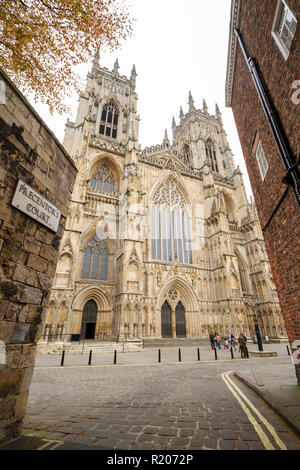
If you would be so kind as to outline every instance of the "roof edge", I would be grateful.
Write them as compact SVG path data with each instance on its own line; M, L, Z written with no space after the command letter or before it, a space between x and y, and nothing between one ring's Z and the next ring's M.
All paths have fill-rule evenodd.
M233 83L235 68L236 50L237 40L233 32L234 27L238 29L239 23L240 10L241 4L241 0L231 0L231 10L229 32L228 50L227 61L226 81L225 88L225 103L226 107L231 107L232 91Z

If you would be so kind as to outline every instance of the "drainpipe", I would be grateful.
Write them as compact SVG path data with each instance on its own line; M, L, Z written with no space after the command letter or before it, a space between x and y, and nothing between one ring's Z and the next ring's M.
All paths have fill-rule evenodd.
M287 138L285 134L276 109L272 106L271 101L263 84L255 58L248 57L240 32L234 27L234 32L237 38L244 57L250 72L267 120L278 150L286 171L285 177L283 178L283 182L291 187L294 193L299 210L300 208L300 178L298 166L299 162L295 163L295 159L292 152Z

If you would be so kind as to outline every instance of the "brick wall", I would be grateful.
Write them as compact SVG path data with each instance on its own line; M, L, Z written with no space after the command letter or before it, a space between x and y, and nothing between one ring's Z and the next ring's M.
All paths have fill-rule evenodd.
M264 114L250 74L238 45L237 50L232 97L232 107L257 208L265 239L266 245L281 303L290 342L300 338L300 214L292 191L282 181L285 170ZM262 2L258 0L242 0L238 29L241 33L248 55L256 59L272 100L277 110L294 155L298 156L300 152L299 130L300 122L300 104L294 104L291 98L294 91L291 84L299 78L300 20L300 4L298 0L288 0L287 3L297 19L298 23L290 54L286 62L271 34L277 0L270 0ZM262 181L254 152L258 136L262 143L269 166L264 182ZM300 382L300 371L298 366L297 373Z
M0 443L13 439L20 434L34 365L36 345L41 333L41 324L48 301L56 266L59 246L68 210L68 205L77 172L73 162L67 153L28 103L0 69L1 89L5 89L5 96L0 97L0 266L0 340L5 347L5 364L2 356L0 367ZM62 213L58 229L55 233L12 206L11 202L19 179L26 183L59 209Z

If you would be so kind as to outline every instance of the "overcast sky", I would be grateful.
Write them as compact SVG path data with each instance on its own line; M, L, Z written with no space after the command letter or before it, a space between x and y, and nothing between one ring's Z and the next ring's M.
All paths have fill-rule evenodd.
M197 109L202 108L202 102L204 97L210 113L215 115L215 103L217 102L221 111L230 146L233 151L235 162L243 172L246 191L249 197L252 193L231 109L225 107L225 86L231 0L125 0L130 10L131 16L136 19L133 25L133 36L123 42L119 50L111 52L101 51L100 65L112 69L117 57L120 65L119 73L129 77L134 63L138 74L136 89L138 96L138 113L141 117L140 126L140 141L142 148L162 143L165 129L168 130L169 138L172 138L171 125L173 115L178 124L180 105L184 112L188 112L188 93L191 91ZM78 103L76 94L67 102L71 108L71 114L62 116L49 114L45 106L34 104L35 108L60 141L62 141L67 117L74 120ZM91 64L83 64L79 71L84 78L91 68Z

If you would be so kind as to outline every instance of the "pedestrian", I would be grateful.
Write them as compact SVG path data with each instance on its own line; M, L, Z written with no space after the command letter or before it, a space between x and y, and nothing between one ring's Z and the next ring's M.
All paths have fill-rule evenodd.
M244 334L241 332L239 337L238 340L240 350L242 359L243 358L247 358L247 348L246 343L247 339ZM246 338L246 340L244 339Z
M231 333L230 332L228 339L229 337L229 343L230 347L234 347L234 348L236 352L235 340L235 336Z
M214 349L215 347L215 335L213 331L211 331L209 335L209 337L211 344L211 348Z
M217 332L216 337L216 341L218 349L221 350L221 340L219 335Z
M224 349L229 349L228 340L225 336L225 338L223 343L224 345Z

